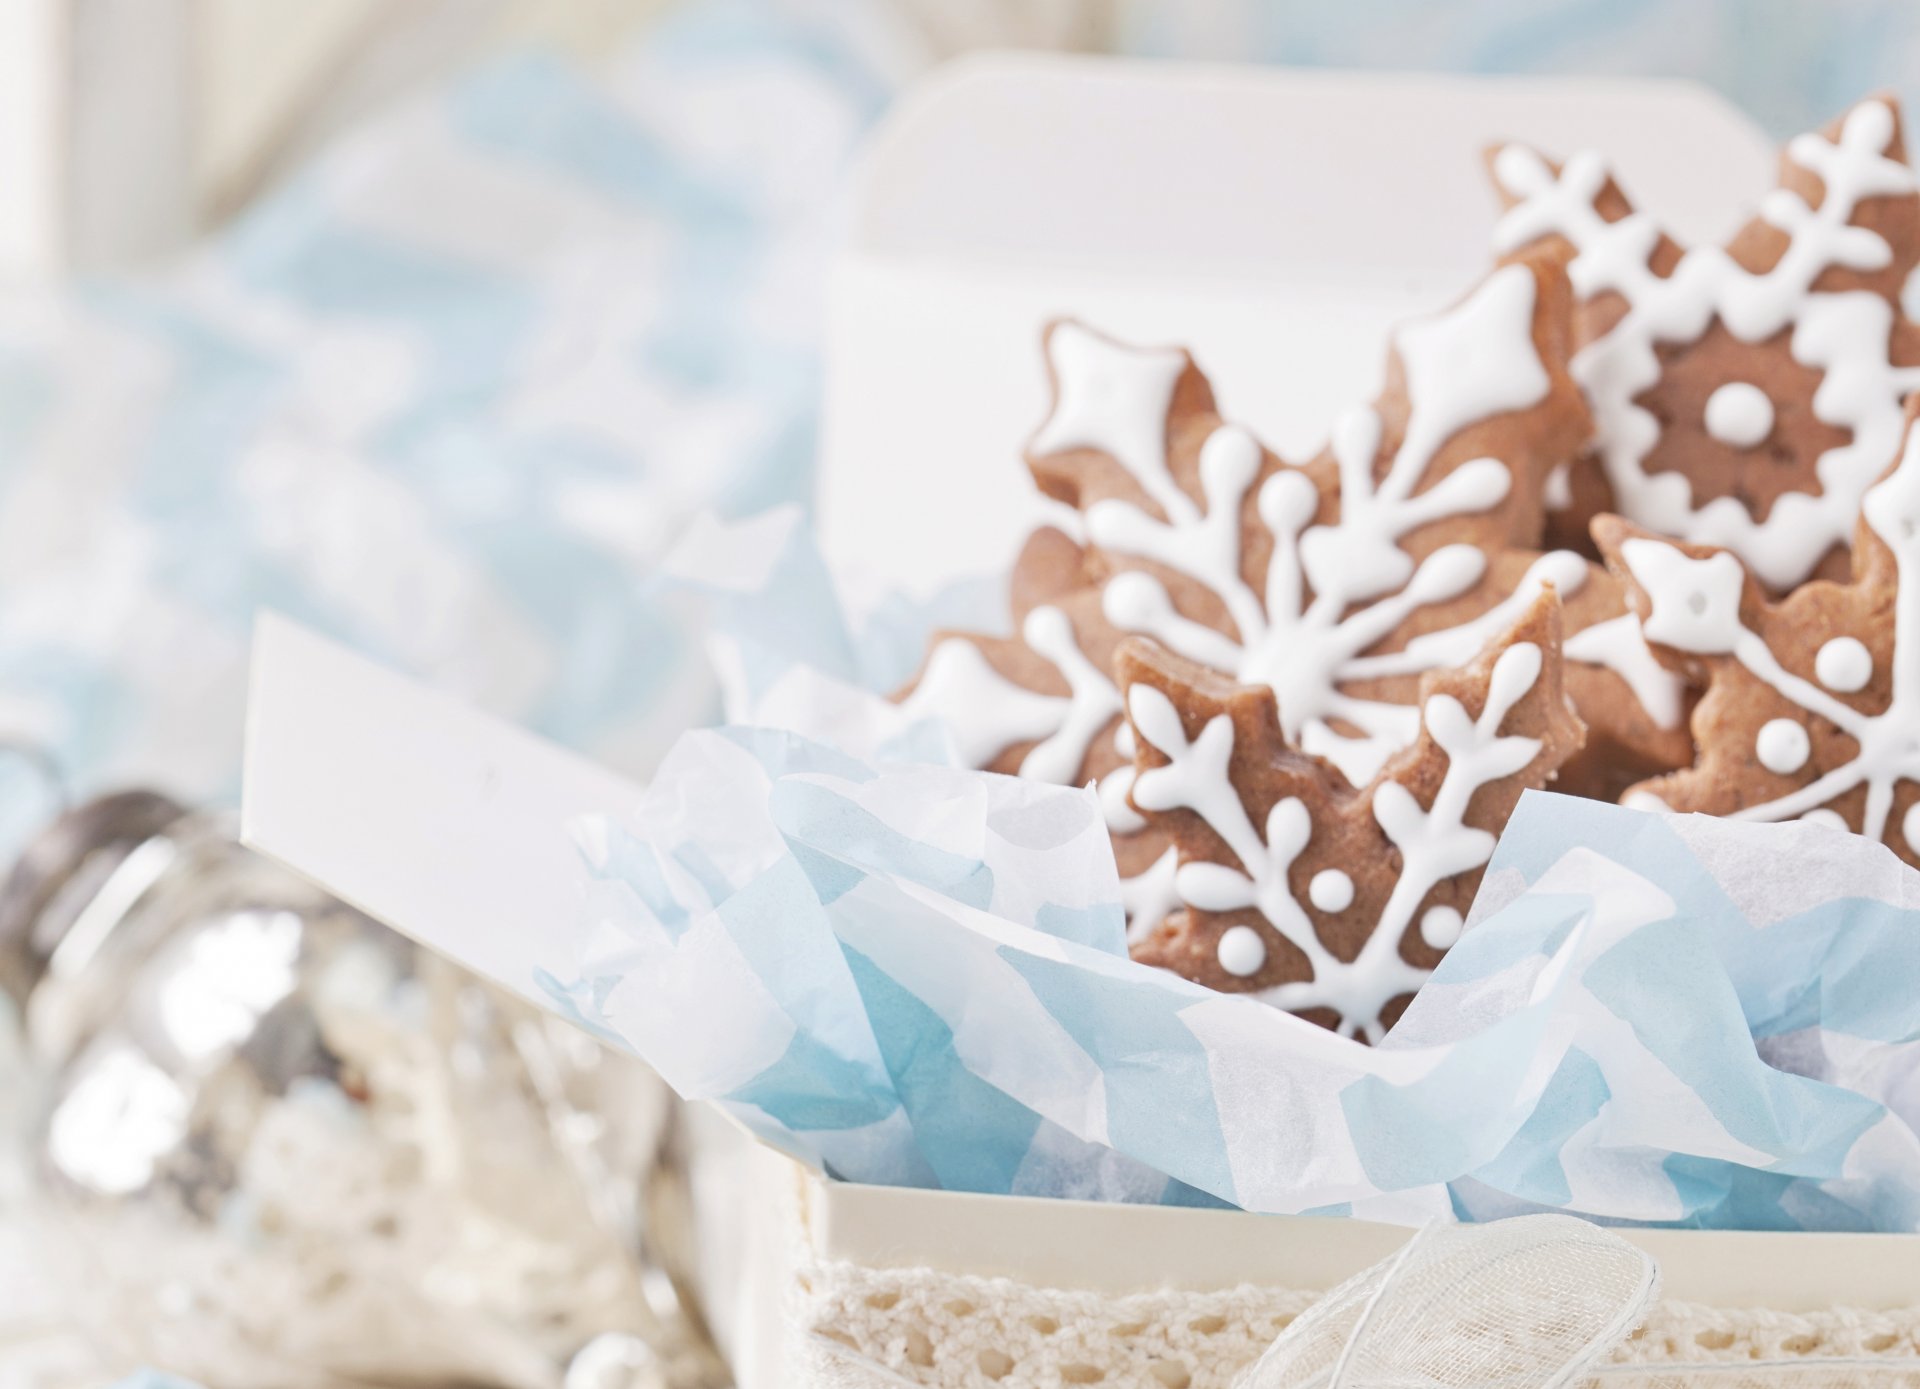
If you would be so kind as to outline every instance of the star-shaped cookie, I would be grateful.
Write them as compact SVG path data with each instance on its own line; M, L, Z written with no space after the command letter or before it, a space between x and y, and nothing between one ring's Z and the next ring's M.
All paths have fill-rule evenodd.
M1461 662L1544 581L1554 581L1568 604L1570 686L1591 730L1590 750L1567 775L1575 790L1610 795L1646 772L1682 765L1693 752L1684 732L1685 693L1644 648L1614 581L1570 552L1540 555L1543 477L1574 450L1585 422L1567 373L1569 292L1556 257L1537 254L1495 273L1451 312L1406 327L1396 337L1385 390L1372 407L1347 414L1320 457L1296 469L1277 460L1244 430L1223 421L1185 353L1128 348L1076 324L1057 325L1047 339L1058 407L1029 448L1031 468L1045 493L1081 511L1092 555L1110 571L1102 612L1116 628L1145 634L1245 682L1274 685L1287 736L1335 763L1358 785L1415 734L1411 706L1422 671ZM1100 412L1095 402L1142 395L1168 412L1156 433L1140 410Z
M1134 956L1224 990L1249 993L1348 1034L1377 1041L1456 937L1498 833L1523 790L1544 785L1580 743L1583 731L1562 689L1558 600L1548 587L1461 669L1427 672L1413 706L1418 736L1357 789L1319 758L1299 751L1282 734L1271 687L1242 684L1145 640L1122 646L1116 667L1139 754L1130 798L1151 826L1168 833L1179 857L1174 889L1181 906L1134 947Z
M910 713L937 717L948 727L963 762L981 769L1069 785L1098 784L1113 841L1129 922L1136 931L1154 924L1172 908L1171 887L1174 859L1164 832L1151 831L1125 801L1135 756L1111 674L1114 654L1125 636L1102 616L1099 584L1086 551L1057 530L1042 529L1030 537L1016 563L1011 585L1015 635L1003 637L944 631L934 634L923 668L900 698Z
M1853 576L1846 582L1813 580L1774 603L1732 552L1674 542L1610 516L1595 521L1595 532L1611 565L1628 581L1631 601L1657 651L1706 685L1692 718L1700 755L1694 766L1634 787L1626 802L1761 821L1803 819L1852 830L1882 841L1910 863L1920 866L1920 443L1910 415L1896 463L1864 496L1852 551Z
M1544 254L1500 269L1455 309L1400 332L1381 399L1341 421L1323 455L1300 467L1283 462L1219 414L1210 387L1184 351L1131 348L1073 323L1057 325L1045 339L1057 406L1028 449L1036 484L1080 515L1085 543L1045 530L1028 545L1013 576L1018 631L1010 639L939 633L906 703L950 724L963 756L977 765L1079 783L1098 778L1115 836L1136 937L1170 911L1174 859L1126 800L1133 758L1109 664L1121 637L1137 633L1239 682L1271 689L1280 737L1361 787L1419 737L1421 677L1466 663L1550 583L1570 599L1569 683L1594 731L1583 788L1608 790L1690 759L1682 683L1647 651L1612 575L1571 553L1543 555L1530 547L1542 526L1541 477L1584 438L1588 422L1567 368L1569 292L1557 258Z
M1772 592L1784 592L1813 575L1840 576L1860 499L1892 454L1900 432L1902 400L1920 381L1920 332L1901 310L1902 291L1920 258L1920 186L1907 162L1899 113L1891 97L1864 101L1824 131L1795 138L1782 153L1780 186L1728 246L1684 249L1629 203L1599 154L1582 152L1557 166L1527 147L1509 144L1490 153L1491 171L1508 209L1497 226L1496 249L1510 253L1549 244L1572 252L1569 270L1580 304L1575 371L1594 413L1592 451L1554 476L1551 538L1581 547L1592 516L1610 510L1663 535L1731 549Z

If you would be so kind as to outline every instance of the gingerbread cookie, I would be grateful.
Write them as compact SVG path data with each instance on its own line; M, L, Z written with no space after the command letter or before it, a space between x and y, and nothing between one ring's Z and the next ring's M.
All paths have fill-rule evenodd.
M1774 603L1731 551L1676 543L1609 516L1596 520L1595 531L1609 560L1629 582L1631 600L1657 650L1707 685L1692 718L1700 755L1695 766L1635 787L1626 803L1765 821L1803 819L1848 829L1882 841L1908 862L1920 867L1920 441L1910 412L1896 464L1865 493L1853 545L1850 581L1812 581Z
M1130 927L1145 930L1171 909L1175 859L1164 833L1151 831L1125 801L1135 756L1110 669L1123 635L1102 616L1100 583L1089 575L1087 553L1058 531L1043 529L1030 538L1017 563L1012 585L1017 636L1003 638L956 632L936 632L920 674L899 698L910 713L942 719L956 742L955 752L968 766L1068 785L1098 784L1113 841Z
M1535 256L1489 278L1460 307L1397 334L1385 391L1372 408L1349 413L1321 456L1298 470L1279 463L1242 429L1223 422L1184 352L1127 348L1075 324L1058 325L1047 339L1058 405L1030 446L1030 464L1043 491L1081 511L1094 555L1111 569L1102 611L1117 628L1145 634L1245 682L1275 684L1286 734L1361 784L1414 733L1411 705L1422 671L1460 663L1547 578L1569 599L1571 687L1593 730L1592 755L1569 778L1578 791L1611 794L1644 774L1689 760L1683 689L1647 652L1612 580L1572 553L1537 554L1542 522L1541 477L1575 447L1585 420L1567 373L1569 292L1554 257Z
M1173 858L1126 801L1134 754L1108 672L1120 637L1138 633L1240 682L1272 689L1282 737L1301 751L1325 758L1358 787L1420 736L1419 691L1425 673L1465 664L1550 583L1570 599L1570 683L1610 767L1669 768L1690 759L1681 682L1646 650L1613 578L1571 553L1542 555L1530 548L1542 525L1541 477L1584 439L1589 422L1567 369L1569 292L1556 257L1540 255L1498 270L1458 307L1399 333L1382 398L1342 421L1323 455L1305 466L1287 465L1218 414L1210 388L1184 351L1127 347L1075 324L1056 325L1046 339L1057 404L1028 451L1037 484L1082 516L1086 544L1044 531L1029 544L1013 577L1020 634L1004 640L940 633L907 704L943 717L974 764L1077 783L1097 778L1113 826L1136 934L1169 910Z
M1663 535L1731 550L1776 594L1813 576L1845 574L1845 552L1862 496L1896 448L1904 396L1920 384L1920 333L1901 311L1901 293L1920 258L1920 186L1907 162L1898 111L1890 97L1865 101L1823 132L1797 137L1782 153L1780 186L1728 246L1683 249L1629 203L1598 154L1582 153L1557 166L1523 145L1494 150L1490 167L1508 209L1497 226L1496 247L1507 254L1546 243L1571 250L1570 275L1581 300L1574 371L1593 409L1593 450L1551 479L1552 535L1561 543L1581 543L1591 517L1608 509Z
M1547 588L1464 668L1425 674L1412 712L1418 735L1357 789L1318 758L1299 752L1283 735L1272 687L1240 684L1148 641L1123 645L1116 668L1139 753L1130 799L1152 825L1167 831L1179 855L1174 887L1182 906L1135 947L1135 957L1227 991L1248 992L1349 1035L1378 1040L1456 937L1499 832L1524 789L1545 785L1580 742L1583 731L1562 690L1558 599Z
M1106 568L1101 613L1118 630L1146 635L1190 659L1275 691L1283 732L1300 749L1328 758L1357 786L1417 735L1418 716L1410 704L1423 671L1462 663L1549 578L1572 589L1585 579L1577 558L1533 555L1528 548L1541 526L1540 477L1585 430L1585 416L1565 368L1567 291L1556 265L1543 261L1498 271L1453 311L1399 332L1381 400L1340 420L1323 455L1300 468L1282 463L1240 426L1222 422L1186 356L1124 347L1075 324L1056 325L1047 339L1058 405L1030 445L1030 465L1042 490L1080 511L1092 555ZM1149 392L1136 383L1140 372L1178 370L1170 390ZM1134 418L1100 402L1144 400L1157 407Z

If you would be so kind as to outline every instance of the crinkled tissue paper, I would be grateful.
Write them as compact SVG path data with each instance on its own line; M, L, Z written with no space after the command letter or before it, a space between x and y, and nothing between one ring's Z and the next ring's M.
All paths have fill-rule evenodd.
M1814 824L1764 825L1656 814L1549 794L1528 794L1501 839L1464 935L1381 1046L1366 1047L1247 998L1224 995L1128 960L1117 872L1094 794L952 766L945 733L874 694L910 674L929 616L887 609L855 632L796 512L690 534L665 581L710 603L732 724L683 737L633 815L573 825L592 882L573 976L536 981L562 1012L652 1063L681 1094L718 1103L766 1142L839 1179L974 1191L1356 1215L1408 1224L1558 1209L1601 1221L1760 1229L1920 1231L1920 878L1880 845ZM948 595L935 605L947 622L979 596Z

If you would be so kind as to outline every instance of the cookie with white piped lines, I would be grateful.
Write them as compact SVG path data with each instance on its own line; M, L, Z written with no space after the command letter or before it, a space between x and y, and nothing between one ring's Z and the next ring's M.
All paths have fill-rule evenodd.
M1167 834L1178 856L1173 882L1179 908L1134 946L1135 957L1228 992L1247 993L1352 1036L1378 1041L1457 936L1498 833L1524 790L1547 785L1584 736L1562 688L1558 598L1548 587L1462 668L1425 674L1414 709L1418 735L1360 787L1282 736L1270 686L1242 684L1144 640L1122 646L1116 668L1138 752L1130 799L1151 828Z
M1899 438L1902 401L1920 382L1920 331L1902 309L1903 292L1920 258L1920 185L1908 163L1897 105L1885 96L1862 102L1824 131L1795 138L1783 151L1779 186L1727 246L1682 247L1630 203L1599 154L1585 151L1557 165L1524 145L1507 145L1490 153L1491 172L1508 209L1496 228L1496 249L1509 254L1549 246L1572 253L1569 272L1580 299L1573 369L1594 411L1593 445L1553 478L1550 536L1578 548L1594 515L1613 511L1658 534L1731 550L1775 594L1813 577L1845 576L1847 550L1862 495L1884 467Z
M1248 431L1223 419L1207 381L1183 350L1132 347L1073 323L1057 324L1044 339L1056 399L1027 452L1037 486L1078 513L1080 538L1045 530L1029 541L1013 576L1015 631L1006 637L940 633L906 701L919 713L942 716L975 766L1078 783L1097 779L1113 830L1136 943L1173 909L1173 858L1127 799L1134 758L1109 663L1122 636L1138 635L1240 684L1268 689L1278 738L1359 788L1421 737L1422 682L1429 674L1467 665L1551 585L1569 605L1568 683L1594 732L1580 790L1605 789L1690 760L1682 682L1646 651L1612 576L1575 554L1538 552L1545 473L1587 436L1588 417L1568 370L1570 293L1557 258L1545 254L1498 270L1455 307L1396 334L1381 397L1340 420L1324 453L1300 466L1277 458Z
M1731 551L1674 542L1612 516L1594 522L1602 548L1628 584L1630 598L1657 653L1706 687L1691 720L1700 755L1693 766L1634 787L1626 803L1760 821L1804 820L1853 831L1883 842L1908 862L1920 867L1920 447L1911 412L1895 465L1865 493L1853 543L1850 579L1810 581L1776 602Z
M1129 347L1076 324L1057 324L1047 339L1057 404L1028 449L1038 485L1082 516L1091 571L1105 574L1102 611L1108 621L1246 682L1272 686L1285 735L1298 746L1328 758L1358 785L1417 733L1412 706L1423 673L1464 663L1548 581L1566 603L1570 689L1591 730L1590 750L1568 774L1570 789L1609 796L1636 778L1690 761L1685 688L1647 652L1613 579L1577 554L1540 552L1544 477L1583 441L1590 424L1569 371L1571 293L1557 257L1539 254L1499 269L1453 308L1395 334L1381 396L1338 420L1321 455L1299 466L1275 458L1245 428L1223 421L1185 352Z

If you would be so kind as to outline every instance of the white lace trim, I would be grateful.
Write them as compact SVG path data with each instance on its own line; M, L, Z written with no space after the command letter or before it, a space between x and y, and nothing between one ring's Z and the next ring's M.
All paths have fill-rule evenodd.
M808 1259L799 1268L795 1291L796 1328L922 1389L1055 1389L1084 1384L1141 1386L1145 1389L1223 1389L1318 1295L1314 1292L1247 1286L1217 1292L1159 1291L1118 1297L924 1269L882 1269ZM1842 1308L1808 1314L1664 1303L1613 1359L1619 1366L1658 1367L1784 1363L1807 1370L1864 1360L1920 1375L1920 1308L1884 1312Z

